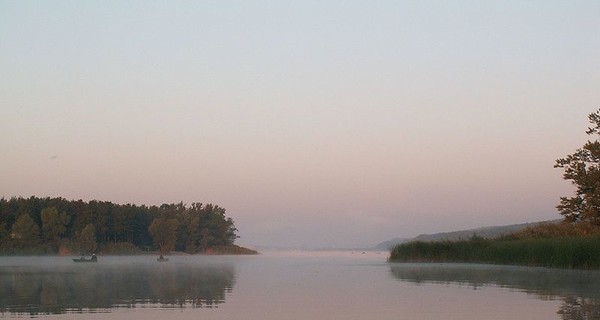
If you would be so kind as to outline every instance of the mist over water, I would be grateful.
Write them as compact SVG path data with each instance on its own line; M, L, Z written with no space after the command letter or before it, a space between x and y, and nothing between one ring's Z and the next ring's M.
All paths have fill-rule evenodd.
M158 262L155 256L99 256L99 263L74 263L70 257L0 257L0 317L55 317L59 314L61 319L126 319L130 320L154 318L185 319L194 318L215 319L384 319L596 319L600 314L600 272L502 266L454 264L410 264L388 263L386 252L309 252L305 251L264 253L258 256L170 256L168 262Z
M31 257L3 258L0 267L0 309L1 313L56 314L71 312L105 312L113 308L134 308L144 306L150 306L154 308L178 308L189 307L194 308L213 307L225 302L225 295L230 292L235 282L235 265L219 259L198 259L201 257L171 257L170 263L160 263L152 256L120 257L101 257L99 263L75 263L69 258L47 257L43 258Z

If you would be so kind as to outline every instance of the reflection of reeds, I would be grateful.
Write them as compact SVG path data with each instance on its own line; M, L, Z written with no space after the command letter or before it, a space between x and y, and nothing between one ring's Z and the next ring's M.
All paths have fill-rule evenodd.
M596 299L589 299L569 296L564 298L564 303L557 312L563 319L568 320L595 319L600 319L600 300Z
M517 289L543 296L561 296L570 295L582 297L600 299L600 272L588 270L570 270L533 267L519 267L488 265L458 264L401 263L390 263L390 271L396 279L417 283L441 283L446 284L450 283L465 284L475 288L487 286L496 286Z
M495 286L519 290L531 294L535 294L541 299L551 299L562 300L563 304L557 312L564 320L585 319L600 319L600 272L588 270L571 270L557 269L487 265L458 264L402 263L391 263L390 268L391 274L398 280L420 284L425 283L458 284L469 285L475 289L488 286Z
M503 239L491 240L479 238L475 238L468 240L452 242L448 241L428 242L413 242L399 245L392 249L389 260L399 262L458 262L504 264L553 267L557 268L600 269L600 236L589 236L558 238L516 239Z
M54 314L66 312L77 312L118 307L134 307L144 304L155 304L160 306L191 307L211 307L224 302L226 293L233 287L235 279L235 271L232 265L206 265L200 266L190 265L168 266L153 265L111 266L94 265L83 268L75 266L48 271L40 268L29 267L24 272L22 268L0 268L0 312L27 314Z

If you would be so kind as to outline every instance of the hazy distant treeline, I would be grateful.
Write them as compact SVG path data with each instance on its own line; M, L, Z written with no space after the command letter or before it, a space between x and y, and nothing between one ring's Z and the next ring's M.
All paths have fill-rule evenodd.
M225 216L225 208L210 204L193 203L189 206L182 203L156 206L135 205L131 204L121 205L105 201L67 200L63 198L14 197L9 199L0 198L0 251L6 253L55 253L65 248L87 252L118 247L136 250L154 250L158 248L149 231L149 226L156 220L176 221L176 231L175 250L193 253L209 249L210 247L232 245L237 237L233 220Z

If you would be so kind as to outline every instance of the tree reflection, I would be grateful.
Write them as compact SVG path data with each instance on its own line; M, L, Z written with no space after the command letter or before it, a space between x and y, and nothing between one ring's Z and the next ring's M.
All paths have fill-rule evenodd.
M559 309L558 313L566 320L579 320L600 319L600 303L599 299L594 299L571 296L568 296L563 299L564 303Z
M541 299L559 299L563 303L557 312L564 320L600 319L600 271L563 270L555 269L485 265L451 264L406 264L394 263L390 265L391 274L398 280L416 283L437 283L448 284L452 283L469 285L475 289L486 286L495 286L521 290L527 293L536 294Z
M233 265L226 264L198 265L187 264L179 265L172 264L166 265L157 263L153 265L146 264L111 266L100 265L66 266L51 269L39 267L0 267L0 312L22 314L58 314L68 312L96 312L116 307L125 308L132 308L143 305L152 305L156 307L190 307L195 308L214 307L224 302L227 293L231 292L235 279L235 271Z

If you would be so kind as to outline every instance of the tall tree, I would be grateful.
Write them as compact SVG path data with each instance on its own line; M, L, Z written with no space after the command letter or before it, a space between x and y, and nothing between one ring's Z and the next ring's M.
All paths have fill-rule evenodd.
M86 253L91 253L95 251L97 247L97 243L95 235L95 229L93 225L91 224L87 224L81 232L78 240L80 248Z
M178 221L174 218L155 218L152 223L148 228L151 235L156 245L159 247L161 254L166 254L173 250L177 239L176 234L178 225Z
M11 236L14 238L16 246L22 248L27 247L33 245L39 244L40 237L39 226L35 222L30 215L24 214L18 217L12 228L12 232Z
M3 223L0 223L0 244L2 244L4 239L7 235L8 233Z
M600 140L600 110L588 115L589 122L593 125L585 132L596 139L590 140L572 154L560 159L556 160L555 168L560 168L564 169L563 178L572 182L576 187L575 197L560 197L560 203L557 207L559 213L565 217L565 221L572 222L585 222L593 225L600 226Z
M58 241L63 236L67 229L67 225L70 220L70 218L65 211L59 213L57 207L49 207L42 209L41 213L42 229L42 233L45 240L52 241Z

